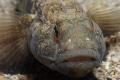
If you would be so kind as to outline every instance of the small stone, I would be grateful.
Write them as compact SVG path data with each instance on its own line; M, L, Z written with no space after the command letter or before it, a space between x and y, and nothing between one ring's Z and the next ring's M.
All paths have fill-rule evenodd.
M107 56L107 61L111 61L111 57L109 56Z
M11 80L20 80L17 75L13 75L10 79Z
M115 67L115 69L119 72L120 72L120 68Z
M116 77L119 79L120 79L120 76Z
M0 76L0 80L7 80L2 76Z
M106 62L106 64L105 69L108 70L110 65L110 62Z
M28 80L27 77L28 76L22 75L20 79L24 80Z
M111 79L114 80L118 80L115 78Z
M110 74L110 75L114 75L115 73L113 70Z
M112 61L115 62L119 62L119 59L115 57L112 57Z
M120 68L120 65L117 65L118 68Z
M112 78L115 79L118 77L116 75L112 75Z

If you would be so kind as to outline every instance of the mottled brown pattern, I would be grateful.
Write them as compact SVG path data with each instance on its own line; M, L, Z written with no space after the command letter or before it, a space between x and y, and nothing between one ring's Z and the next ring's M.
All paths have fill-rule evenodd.
M69 76L74 76L78 77L84 75L95 67L98 67L101 60L105 51L105 44L102 32L97 24L93 21L87 17L84 11L80 5L80 4L75 1L62 1L52 0L54 1L45 0L39 7L38 14L37 19L35 19L30 27L28 36L30 40L29 43L31 51L33 54L40 62L54 70L58 71L64 74L71 75ZM80 57L85 57L84 61L83 62L80 58L79 60L75 62L68 59L71 58L75 58L77 57L82 58ZM59 30L60 28L60 33L58 29L58 33L54 31L57 24L58 28ZM92 27L93 28L88 28L88 26ZM88 61L86 61L90 58L92 58ZM40 24L36 26L39 22ZM56 33L56 38L54 36ZM39 13L40 11L41 13L40 15ZM56 40L56 39L57 38L59 39Z
M89 9L87 13L86 13L82 7L80 2L77 0L18 0L16 4L14 2L14 6L9 9L10 5L9 7L5 9L2 7L4 12L0 14L0 26L1 30L0 37L1 37L0 42L1 46L0 44L1 49L2 47L4 48L0 50L1 59L0 57L0 67L4 67L4 69L0 68L3 70L7 70L7 68L11 67L11 64L17 64L12 66L12 67L17 69L16 65L17 66L20 66L21 69L25 64L34 65L34 59L32 55L33 54L36 59L41 63L45 65L51 69L59 72L66 75L74 77L81 77L100 65L102 59L106 49L104 38L102 31L103 29L104 34L106 34L112 32L116 32L116 29L120 28L119 27L119 21L117 22L119 14L119 12L115 13L114 8L111 8L107 9L107 7L98 7L94 6L93 8ZM113 20L112 15L115 14L116 16ZM115 29L112 28L116 25L117 25ZM119 6L118 8L115 10L119 10ZM111 15L107 15L108 12ZM7 43L4 41L8 41ZM7 65L7 67L3 66ZM109 25L112 24L114 25Z

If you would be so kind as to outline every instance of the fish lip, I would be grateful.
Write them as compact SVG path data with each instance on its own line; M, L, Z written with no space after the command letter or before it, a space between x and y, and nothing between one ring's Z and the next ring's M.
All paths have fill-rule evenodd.
M95 61L100 61L100 56L98 52L92 49L88 49L84 48L86 49L79 49L66 51L66 52L59 55L55 62L55 64L59 64L70 58L79 57L77 56L84 57L90 57L95 59ZM82 61L85 62L90 62L88 61Z
M65 62L58 64L54 64L56 63L51 64L50 68L53 70L55 70L63 74L73 77L79 77L77 78L82 77L91 71L95 68L99 67L100 66L100 62L98 61L87 61L85 62ZM68 73L71 71L75 72L72 74Z

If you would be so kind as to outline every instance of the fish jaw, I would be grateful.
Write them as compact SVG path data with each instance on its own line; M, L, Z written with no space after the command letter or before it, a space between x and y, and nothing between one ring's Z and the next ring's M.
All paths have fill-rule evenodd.
M54 64L53 62L50 67L52 70L55 70L63 74L74 77L81 77L83 76L92 70L97 67L99 67L100 63L100 55L95 53L97 52L96 51L89 49L80 49L82 50L77 50L65 51L67 52L60 54L62 55L59 55Z

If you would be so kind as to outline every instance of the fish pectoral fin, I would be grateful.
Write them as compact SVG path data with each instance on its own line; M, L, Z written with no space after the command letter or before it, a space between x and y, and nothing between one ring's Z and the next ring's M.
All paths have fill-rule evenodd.
M120 6L111 7L101 6L95 6L93 7L87 11L87 16L92 19L99 25L103 32L104 36L107 36L112 35L119 31L120 31Z
M26 24L21 23L27 20L25 20L26 18L23 20L21 15L18 13L14 11L9 10L5 9L7 10L1 10L0 13L0 71L9 73L10 72L15 72L20 71L24 68L22 67L26 67L25 64L30 63L31 63L33 58L32 54L30 54L30 51L28 47L27 40L26 35L27 37L27 31L29 26L28 23ZM28 26L25 26L26 25Z

